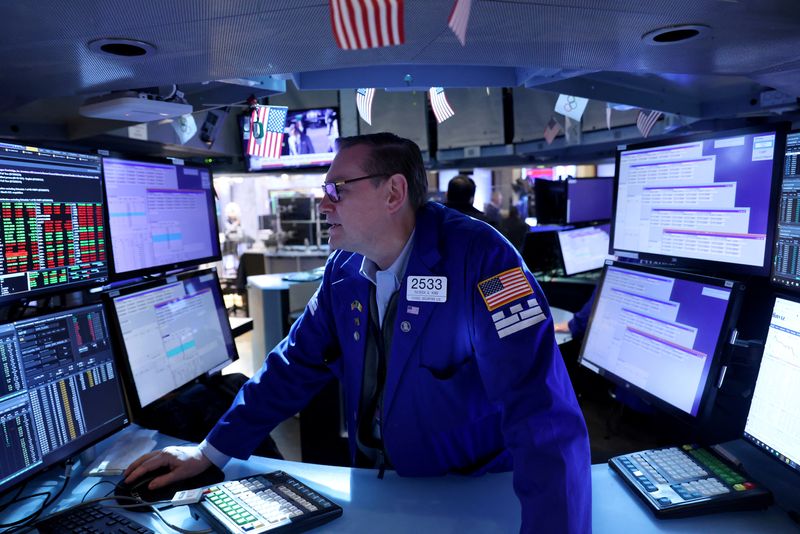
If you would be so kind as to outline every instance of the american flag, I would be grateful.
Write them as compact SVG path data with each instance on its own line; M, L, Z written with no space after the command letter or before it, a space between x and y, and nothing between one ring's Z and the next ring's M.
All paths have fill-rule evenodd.
M250 139L248 145L248 155L274 159L279 158L281 154L285 125L288 109L287 107L269 106L256 106L251 115Z
M479 283L478 287L489 311L491 311L503 305L533 293L531 286L521 268L517 268L511 269Z
M331 23L335 39L339 48L347 50L356 49L366 49L404 44L403 0L329 0Z
M637 127L644 138L648 137L652 129L658 120L662 116L662 112L653 110L646 114L643 110L640 110L637 119Z
M432 87L429 91L431 104L438 123L441 123L454 115L454 112L447 101L443 87Z
M359 88L356 93L357 107L360 117L366 122L371 125L371 115L372 101L374 96L375 90L374 88Z
M551 144L562 128L560 124L556 121L554 117L551 117L550 121L549 121L544 130L543 134L546 141L548 145Z
M461 44L465 47L466 39L466 33L470 15L472 0L456 0L454 4L448 21L448 25L454 33Z

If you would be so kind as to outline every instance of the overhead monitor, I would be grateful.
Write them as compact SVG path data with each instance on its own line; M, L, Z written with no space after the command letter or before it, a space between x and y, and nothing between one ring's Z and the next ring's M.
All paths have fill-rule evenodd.
M568 276L602 268L608 255L610 225L606 224L569 230L559 231L558 238L564 270L564 274Z
M668 412L685 417L699 417L713 404L713 384L717 377L723 352L737 318L742 287L736 282L638 266L610 263L605 268L579 359L581 365L608 378Z
M613 200L613 190L614 182L613 178L568 178L567 183L566 216L566 222L570 224L597 221L606 221L611 219Z
M110 294L116 316L116 325L122 341L126 364L126 374L134 394L129 399L134 410L138 411L194 379L217 371L238 358L216 271L210 269L186 273L115 291Z
M800 156L800 132L794 132L787 136L782 182L775 240L774 255L772 266L772 281L778 285L794 290L800 290L800 168L797 161Z
M4 446L0 463L0 491L28 479L41 470L76 455L95 442L126 426L129 421L109 336L103 305L98 304L25 319L0 325L0 434Z
M793 298L779 296L775 300L768 332L744 431L744 438L796 472L800 473L800 392L800 302Z
M99 284L107 280L108 272L107 268L101 172L101 162L98 156L4 143L0 143L0 242L3 252L0 256L0 303L56 291L69 291L82 285Z
M699 267L719 271L767 275L772 258L772 240L786 135L786 124L778 124L629 146L618 151L612 245L613 253L621 257L660 262L686 267Z
M281 153L281 157L276 159L249 155L246 150L250 140L250 114L242 115L241 122L244 152L249 171L266 171L287 168L312 167L325 166L331 163L338 149L339 129L339 107L321 107L319 108L289 110L287 114Z
M129 160L106 157L103 161L109 219L109 228L114 274L127 276L164 271L220 259L219 237L211 172L206 167Z

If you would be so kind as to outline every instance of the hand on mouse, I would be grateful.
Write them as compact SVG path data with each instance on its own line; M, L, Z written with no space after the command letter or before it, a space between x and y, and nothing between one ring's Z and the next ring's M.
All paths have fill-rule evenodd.
M153 479L148 485L148 489L153 490L163 487L174 482L195 476L209 468L212 464L208 458L203 455L198 446L171 446L159 451L154 451L144 455L133 462L123 473L125 483L131 483L143 475L160 467L169 467L169 472Z

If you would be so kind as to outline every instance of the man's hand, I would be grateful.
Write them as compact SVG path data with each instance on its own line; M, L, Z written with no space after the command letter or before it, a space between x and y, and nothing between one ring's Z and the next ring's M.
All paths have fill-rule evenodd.
M554 324L554 328L555 332L560 333L567 333L569 332L569 328L567 320L562 322L556 323Z
M167 485L196 475L211 467L212 463L200 450L198 446L171 446L159 451L154 451L146 454L137 459L123 473L125 483L130 483L147 473L161 467L168 467L170 472L153 479L147 487L151 490L158 489Z

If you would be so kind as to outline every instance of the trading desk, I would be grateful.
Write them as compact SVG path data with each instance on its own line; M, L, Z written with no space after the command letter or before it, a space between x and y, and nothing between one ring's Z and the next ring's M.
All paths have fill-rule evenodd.
M399 532L515 532L519 529L520 505L512 489L512 473L489 474L479 477L450 476L430 478L402 478L388 471L383 479L378 479L376 470L315 465L254 457L247 461L232 460L225 469L226 478L236 478L255 473L282 470L296 477L338 503L344 510L343 516L314 530L321 533ZM726 513L683 519L657 520L627 488L619 477L605 464L592 465L593 507L593 529L595 533L705 532L736 533L743 532L796 533L798 528L781 508L773 506L764 511ZM54 510L78 503L99 478L81 478L80 467L77 475ZM197 530L208 527L202 520L193 519L186 506L163 512L168 521L184 529ZM124 511L123 514L159 532L173 532L151 515ZM26 494L52 486L59 473L52 470L27 485ZM4 519L11 520L29 512L30 508L3 512ZM100 452L125 435L127 429L98 446ZM89 498L105 494L112 486L105 484L94 489ZM160 435L159 446L174 444L176 440ZM119 477L104 479L116 481Z

